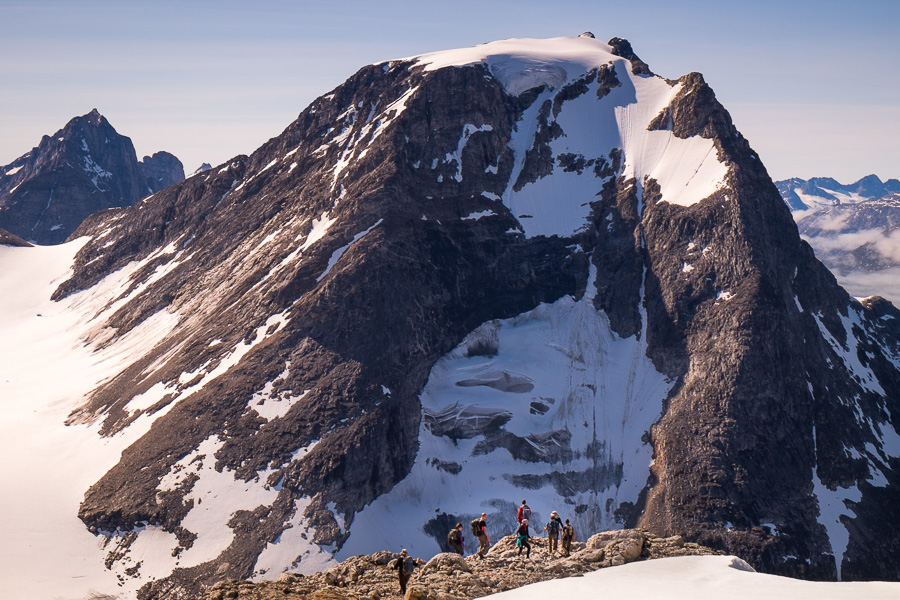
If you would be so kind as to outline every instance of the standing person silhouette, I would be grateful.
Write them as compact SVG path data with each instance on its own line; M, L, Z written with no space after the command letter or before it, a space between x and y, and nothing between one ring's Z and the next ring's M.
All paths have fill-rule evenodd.
M479 558L483 560L490 547L490 540L486 530L486 513L482 513L480 520L475 522L473 528L479 543L479 549L478 554Z
M554 555L557 549L559 535L561 530L563 529L563 525L556 510L551 512L550 520L544 528L547 532L548 542L548 551L551 556Z
M516 532L517 536L516 544L519 547L517 556L520 556L523 548L526 549L526 558L530 558L531 546L529 542L530 535L528 526L529 522L528 519L523 519Z
M402 549L399 557L392 563L392 567L398 571L398 576L401 596L405 595L407 584L413 573L416 566L424 562L420 559L413 559L409 557L407 549Z
M530 519L532 515L532 511L527 504L525 499L523 499L517 513L517 521L520 525L524 519Z

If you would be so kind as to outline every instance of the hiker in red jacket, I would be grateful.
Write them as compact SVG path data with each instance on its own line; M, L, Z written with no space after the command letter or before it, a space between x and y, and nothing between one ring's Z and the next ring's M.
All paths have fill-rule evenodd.
M525 499L523 499L521 505L518 510L517 517L517 521L520 525L524 519L531 519L532 510L528 506Z

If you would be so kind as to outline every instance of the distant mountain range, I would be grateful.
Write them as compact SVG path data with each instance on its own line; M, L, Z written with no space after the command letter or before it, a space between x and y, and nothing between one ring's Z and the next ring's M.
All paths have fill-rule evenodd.
M130 139L119 134L95 108L90 113L73 119L53 135L43 137L38 146L9 164L0 168L0 227L30 242L43 245L63 243L87 216L101 210L132 205L139 200L185 178L182 163L170 153L158 152L139 161Z
M855 204L866 200L881 198L893 193L900 193L900 180L892 179L882 182L880 178L875 175L868 175L855 182L848 185L841 184L832 178L819 177L806 180L795 178L775 182L777 188L792 211L818 210L840 205Z
M895 302L900 302L900 181L894 178L883 182L876 175L870 175L848 185L841 184L832 178L794 179L778 181L776 185L785 201L791 209L801 234L813 247L817 255L834 273L843 286L856 296L863 297L881 295Z

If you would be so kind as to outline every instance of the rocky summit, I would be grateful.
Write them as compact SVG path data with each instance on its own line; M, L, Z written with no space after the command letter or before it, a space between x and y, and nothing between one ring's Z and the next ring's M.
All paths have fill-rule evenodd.
M63 128L51 136L44 136L38 146L0 170L0 226L28 241L39 244L58 244L64 242L89 214L106 209L133 205L138 200L184 179L183 167L177 157L162 151L138 161L131 140L119 134L95 108L90 113L73 119Z
M813 579L900 579L900 312L880 297L858 302L842 289L804 241L764 166L700 73L669 79L656 75L623 38L605 43L588 35L547 40L507 40L369 65L307 107L287 129L248 156L238 156L128 207L94 214L82 223L74 263L52 296L65 310L82 311L80 346L117 361L91 384L67 424L96 433L113 466L87 488L77 513L122 587L143 599L193 596L219 581L320 572L350 557L402 545L418 556L438 555L450 526L485 513L491 537L513 531L515 508L526 498L540 524L556 509L581 532L640 527L656 537L674 536L738 556L760 571Z
M411 600L469 600L543 581L581 575L602 568L621 565L635 561L680 556L722 554L715 550L687 542L680 536L660 538L642 530L619 530L596 534L584 542L573 542L570 556L549 552L546 538L531 538L531 557L519 552L514 536L505 536L487 553L484 561L474 554L464 558L454 553L440 553L416 568L408 584L406 596L400 594L397 573L391 566L400 555L387 550L349 558L326 571L306 576L287 572L273 581L254 582L243 580L221 581L197 600L278 600L294 597L340 600L374 600L401 597Z

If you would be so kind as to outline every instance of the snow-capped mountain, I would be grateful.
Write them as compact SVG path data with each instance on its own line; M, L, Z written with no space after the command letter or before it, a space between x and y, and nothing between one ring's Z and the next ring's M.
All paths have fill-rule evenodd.
M196 175L128 208L93 215L59 248L1 248L0 259L32 274L30 278L0 269L0 288L21 290L3 314L17 314L2 361L5 409L23 420L6 436L39 455L67 491L49 498L32 463L21 467L22 506L52 506L54 529L80 549L100 545L80 584L106 594L111 583L144 598L179 597L225 577L275 577L284 570L312 571L352 554L401 545L422 556L437 552L449 525L487 511L491 535L510 533L516 503L526 497L540 521L556 509L584 532L630 525L727 549L765 572L819 579L900 579L900 464L900 313L886 301L853 301L801 240L789 211L758 158L697 72L672 81L653 74L625 40L585 37L505 41L369 65L311 104L286 130L253 153ZM34 527L27 519L6 529L21 550ZM49 562L71 547L47 542L32 560ZM49 383L34 366L51 358L60 365ZM42 433L23 439L28 426Z
M95 109L86 115L72 119L65 127L51 136L44 136L38 146L0 170L0 226L25 239L38 244L56 244L64 242L87 216L100 210L131 205L140 199L184 179L183 167L176 157L166 152L159 152L138 161L131 140L118 134L105 118Z
M776 182L796 221L801 235L814 249L818 258L834 273L840 284L853 294L860 297L881 295L895 302L900 301L900 190L900 182L894 178L883 183L876 175L870 175L852 184L844 186L829 178L817 178L807 181L795 179Z
M800 211L815 210L841 205L854 204L870 199L881 198L891 194L900 192L900 180L892 179L882 182L880 178L875 175L868 175L855 182L848 185L841 184L832 178L819 177L806 180L795 178L775 182L778 189L792 211Z

